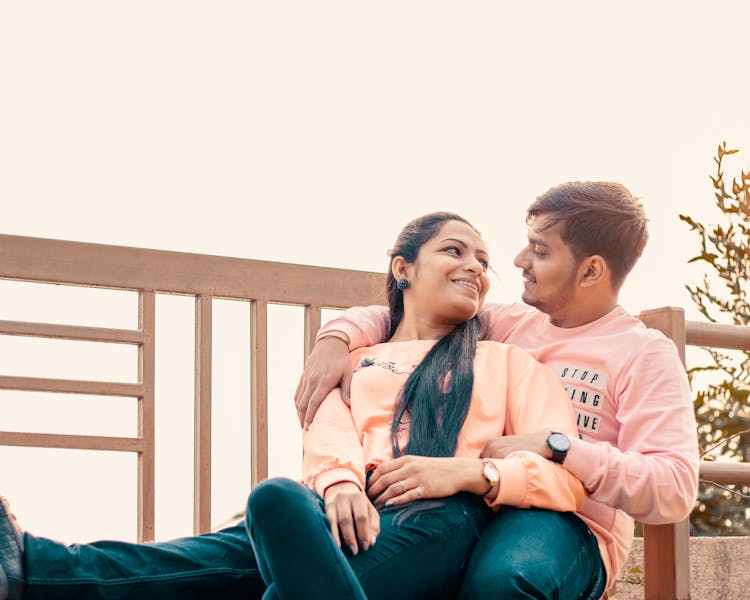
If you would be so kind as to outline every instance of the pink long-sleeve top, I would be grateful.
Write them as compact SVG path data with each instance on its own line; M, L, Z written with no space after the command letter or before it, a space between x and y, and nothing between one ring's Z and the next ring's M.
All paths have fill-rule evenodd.
M356 350L350 354L354 372L351 388L351 408L344 403L338 389L332 391L323 402L304 437L304 482L321 495L333 484L344 481L353 482L364 490L366 471L393 458L390 435L390 426L397 397L409 375L436 342L420 340L380 344ZM474 383L469 412L458 437L455 457L478 457L488 440L499 435L529 433L546 427L575 436L576 431L573 411L555 373L531 358L529 354L516 347L488 341L478 342L474 365ZM513 453L504 459L492 459L500 474L499 493L489 505L531 506L573 512L583 504L586 494L580 481L566 470L534 453L522 451ZM403 448L408 438L408 422L398 434Z
M673 343L659 332L649 329L619 306L596 321L574 328L555 327L546 314L523 304L490 305L480 315L486 322L488 339L521 346L538 360L554 370L564 386L576 415L578 435L573 439L564 466L582 481L589 495L578 514L596 536L608 577L608 588L613 583L630 551L635 519L651 524L676 522L688 517L696 499L698 482L698 458L696 424L686 374ZM331 332L341 332L349 338L351 348L374 343L385 338L388 326L388 312L385 306L351 309L321 329L319 338ZM531 408L538 398L530 396L524 410Z

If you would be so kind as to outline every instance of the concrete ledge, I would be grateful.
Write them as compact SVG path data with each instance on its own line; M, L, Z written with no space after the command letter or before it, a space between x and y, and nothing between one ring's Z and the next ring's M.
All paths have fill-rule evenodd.
M750 598L750 537L691 537L690 542L690 580L691 600L736 600ZM630 556L617 581L615 596L616 600L642 600L644 596L643 577L644 579L642 538L635 538Z

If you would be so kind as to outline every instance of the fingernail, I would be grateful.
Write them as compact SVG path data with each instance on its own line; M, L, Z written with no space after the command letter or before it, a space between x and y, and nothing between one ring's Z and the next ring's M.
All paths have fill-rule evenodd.
M394 499L389 499L385 503L384 502L385 506L390 506L394 503Z
M360 542L360 544L363 551L367 551L369 549L370 545L367 541Z
M309 424L306 420L303 425L303 429L306 431L307 431L309 427Z
M356 556L358 552L357 547L354 545L350 545L349 548L352 554L352 555Z
M376 542L376 538L377 539L375 535L373 535L371 539L371 546L374 546Z

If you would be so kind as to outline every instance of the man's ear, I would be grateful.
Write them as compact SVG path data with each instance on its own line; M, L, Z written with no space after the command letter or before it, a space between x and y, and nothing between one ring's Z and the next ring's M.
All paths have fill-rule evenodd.
M601 255L592 255L583 260L579 268L579 272L581 275L581 286L588 287L601 283L608 278L610 274L606 260Z

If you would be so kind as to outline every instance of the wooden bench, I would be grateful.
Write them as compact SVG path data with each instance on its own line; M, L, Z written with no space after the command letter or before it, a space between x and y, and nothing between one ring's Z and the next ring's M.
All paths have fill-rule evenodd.
M138 398L138 436L117 437L0 431L0 445L27 447L121 451L137 453L137 537L140 542L154 540L155 430L154 360L155 298L157 294L178 294L195 298L194 415L194 534L209 531L211 522L211 461L212 299L233 299L247 302L250 314L252 479L253 485L268 475L268 308L272 303L304 306L304 355L312 349L323 309L385 303L384 274L203 255L13 236L0 234L0 279L134 291L138 296L138 328L133 330L0 320L0 334L136 345L138 381L132 383L22 377L0 374L0 389ZM689 598L688 522L645 527L646 599ZM750 336L745 328L686 322L682 309L666 308L642 312L640 318L649 326L661 330L675 342L684 360L685 344L750 350ZM750 483L750 465L702 464L701 477L720 483Z
M155 427L154 364L155 298L156 294L176 294L195 298L194 416L194 534L211 530L211 463L212 299L246 300L250 314L251 374L251 452L252 484L268 476L268 397L267 393L268 353L268 308L271 303L304 306L304 353L308 354L320 325L321 310L385 302L383 274L203 255L12 236L0 234L0 279L126 290L138 292L138 330L127 330L22 322L0 321L0 334L137 345L137 363L138 382L125 383L17 377L0 374L0 389L129 397L138 399L138 436L133 438L8 432L0 432L0 445L133 452L137 454L138 542L154 540Z
M689 519L678 523L665 525L644 525L644 550L645 596L647 600L675 599L684 600L690 598ZM641 312L639 316L646 325L661 331L674 342L684 365L686 345L750 351L750 327L686 321L683 308L665 307ZM723 485L739 484L750 485L750 463L727 463L702 461L700 468L700 478Z

